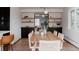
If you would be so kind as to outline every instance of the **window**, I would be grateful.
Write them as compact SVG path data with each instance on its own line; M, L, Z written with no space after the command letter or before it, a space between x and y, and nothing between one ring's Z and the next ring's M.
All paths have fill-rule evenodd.
M71 21L71 28L72 30L76 30L79 31L79 8L75 8L71 10L70 12L70 16L71 18L70 17Z
M71 28L74 29L75 29L75 10L72 10L71 13Z
M76 22L77 28L79 31L79 9L77 9L76 12Z

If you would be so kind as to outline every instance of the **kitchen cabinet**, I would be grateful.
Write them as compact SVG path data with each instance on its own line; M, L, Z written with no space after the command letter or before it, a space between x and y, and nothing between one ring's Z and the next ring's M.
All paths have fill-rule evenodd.
M21 30L21 38L28 38L28 34L33 30L35 29L32 27L22 27Z
M58 32L62 33L62 27L50 27L49 26L48 31L51 31L53 34L54 29L55 30Z

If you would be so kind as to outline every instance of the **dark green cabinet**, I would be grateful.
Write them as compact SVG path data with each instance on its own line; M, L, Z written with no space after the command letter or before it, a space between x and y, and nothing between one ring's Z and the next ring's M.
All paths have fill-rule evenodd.
M49 26L48 31L51 31L53 34L54 29L55 30L58 32L62 33L62 27L50 27Z
M28 34L33 30L35 29L32 27L22 27L21 30L21 38L28 38Z

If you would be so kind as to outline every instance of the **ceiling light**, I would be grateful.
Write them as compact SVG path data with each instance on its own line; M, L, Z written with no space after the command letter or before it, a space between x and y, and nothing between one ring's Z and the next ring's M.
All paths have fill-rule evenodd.
M45 9L44 14L48 14L48 10L47 12Z

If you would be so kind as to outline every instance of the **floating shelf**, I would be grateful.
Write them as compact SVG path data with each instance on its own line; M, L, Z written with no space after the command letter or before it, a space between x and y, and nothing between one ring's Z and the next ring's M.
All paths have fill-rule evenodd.
M35 18L25 18L27 19L22 19L22 20L33 19Z
M22 23L34 23L34 21L22 21Z
M61 18L48 18L51 19L63 19Z

